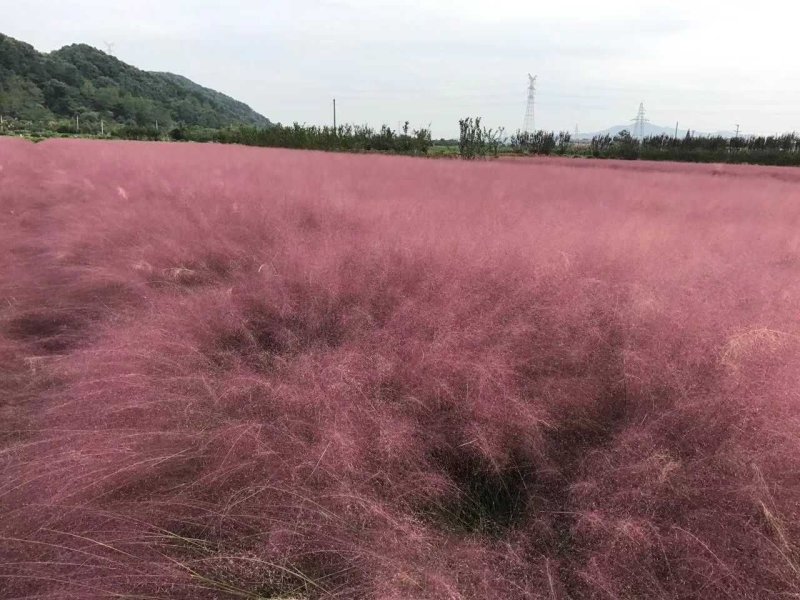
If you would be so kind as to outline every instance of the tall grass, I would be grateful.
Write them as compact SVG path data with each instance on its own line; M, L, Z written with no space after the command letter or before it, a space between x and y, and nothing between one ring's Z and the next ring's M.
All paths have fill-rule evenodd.
M4 598L773 598L800 595L797 301L800 293L800 189L791 174L731 167L621 168L614 163L473 164L232 147L53 140L34 146L7 139L0 146L0 417L0 589Z

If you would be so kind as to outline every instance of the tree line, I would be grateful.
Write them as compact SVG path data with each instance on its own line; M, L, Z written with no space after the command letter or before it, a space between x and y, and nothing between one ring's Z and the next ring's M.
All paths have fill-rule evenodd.
M266 127L258 127L246 126L213 130L206 130L188 127L178 127L170 131L170 138L177 141L207 141L255 146L331 151L372 152L415 155L425 155L432 144L430 128L411 129L407 120L399 131L383 124L378 130L368 125L340 124L338 127L294 124L290 125L277 124Z
M0 134L23 134L35 138L78 135L121 139L207 142L329 151L372 152L423 156L432 155L431 148L439 150L436 155L460 157L469 160L507 155L514 156L578 156L609 159L736 163L791 166L800 166L800 136L794 132L781 135L740 137L704 136L689 132L684 136L656 135L637 140L627 129L615 135L596 135L590 140L576 140L566 131L555 132L542 130L531 132L518 131L507 137L503 128L487 128L480 117L467 117L459 120L459 139L433 141L430 128L411 129L408 121L398 130L383 124L379 129L366 125L343 124L336 127L299 124L286 125L274 124L263 126L242 125L219 128L182 124L170 127L149 125L107 123L102 130L100 123L60 119L44 129L31 127L29 123L7 118L0 122Z
M6 118L0 121L0 135L21 135L35 140L53 137L88 137L112 139L148 141L181 141L207 143L237 144L253 146L332 151L363 152L415 155L426 155L433 144L430 128L412 128L407 120L400 129L394 129L385 124L376 129L368 125L342 124L336 127L309 125L295 123L291 125L271 124L262 127L246 125L217 128L183 124L172 127L159 126L154 122L149 125L130 124L122 125L107 121L103 127L98 121L60 120L42 126L35 126L27 122Z
M663 134L637 139L626 129L614 136L608 135L597 135L587 142L573 140L568 131L554 132L542 130L531 132L518 131L509 137L504 137L502 129L492 130L481 125L481 118L466 118L460 120L460 136L458 142L458 155L464 159L495 157L501 154L518 155L563 155L632 160L659 160L693 162L747 163L769 165L800 166L800 136L793 132L780 135L739 137L705 136L689 132L683 137L675 137Z

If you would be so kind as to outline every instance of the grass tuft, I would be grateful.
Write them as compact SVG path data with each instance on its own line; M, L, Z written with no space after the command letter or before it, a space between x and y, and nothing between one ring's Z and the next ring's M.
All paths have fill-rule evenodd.
M543 161L479 164L199 145L0 140L0 593L4 598L337 599L593 599L786 598L800 596L800 438L797 233L800 205L796 173L756 168Z

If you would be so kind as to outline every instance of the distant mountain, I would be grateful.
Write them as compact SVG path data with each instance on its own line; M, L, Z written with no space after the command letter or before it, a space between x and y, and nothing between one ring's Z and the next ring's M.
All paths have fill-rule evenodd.
M587 133L579 133L577 137L580 139L589 139L595 136L608 134L613 137L625 129L633 134L634 124L632 123L627 125L616 125L603 130ZM645 137L663 135L674 136L676 133L675 127L666 127L657 125L650 123L645 123L644 128L644 133ZM692 129L692 134L700 136L719 136L727 138L731 138L735 137L736 133L731 131L719 131L711 133L705 133ZM682 129L678 128L677 133L678 137L685 137L688 129ZM740 136L744 137L745 133L740 133Z
M597 135L609 135L613 137L622 131L626 130L632 133L635 125L633 123L626 125L616 125L603 130L587 133L582 133L578 136L590 138ZM644 129L644 136L654 136L666 134L666 135L675 136L675 128L664 127L645 122ZM686 135L686 129L678 129L678 135L682 137Z
M698 135L707 135L715 137L732 138L736 137L737 133L733 131L723 130L720 130L706 134L702 134L698 133ZM745 133L740 131L738 135L741 137L750 137L755 134L751 134Z
M84 43L69 45L50 53L41 53L28 44L0 34L0 114L20 119L39 122L79 116L85 121L104 119L108 122L152 126L156 121L166 127L179 123L215 128L234 124L267 125L271 122L243 103L221 93L201 86L181 76L169 73L143 71Z

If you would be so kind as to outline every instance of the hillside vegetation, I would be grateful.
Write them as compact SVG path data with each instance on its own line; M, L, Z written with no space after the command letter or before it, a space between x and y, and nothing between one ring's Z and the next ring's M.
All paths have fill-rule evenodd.
M65 126L68 131L75 131L75 116L83 120L86 130L99 130L99 121L103 118L109 127L116 123L152 127L157 122L166 129L175 123L214 128L236 125L267 126L270 121L239 101L170 73L147 72L126 64L116 58L85 44L73 44L50 53L40 53L28 44L0 34L0 115L21 121L42 124L65 119L70 121Z
M768 600L800 596L800 235L800 175L781 169L534 159L524 164L425 160L209 145L1 139L0 144L0 591L3 598L219 600L230 599Z

